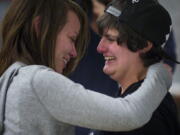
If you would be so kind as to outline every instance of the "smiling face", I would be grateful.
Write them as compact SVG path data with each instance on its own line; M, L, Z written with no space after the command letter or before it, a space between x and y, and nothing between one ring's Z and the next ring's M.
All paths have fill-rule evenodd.
M105 59L105 64L103 69L104 73L108 75L114 80L120 83L122 83L125 79L126 81L134 74L135 68L135 66L140 63L141 63L138 52L133 52L128 49L126 45L126 43L119 44L118 45L117 40L119 36L119 32L117 30L113 29L108 29L107 31L106 29L99 44L97 49L99 53L102 53Z
M67 22L63 28L59 33L57 37L55 51L55 69L58 73L62 73L64 68L66 68L67 63L69 62L71 58L73 58L77 56L76 48L75 47L75 43L79 33L80 29L80 24L79 20L77 16L74 12L70 11L69 10L67 18Z

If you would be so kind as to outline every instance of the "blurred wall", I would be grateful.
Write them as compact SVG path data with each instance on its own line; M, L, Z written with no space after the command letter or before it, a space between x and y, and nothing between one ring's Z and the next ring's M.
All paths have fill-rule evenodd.
M175 37L177 46L176 53L177 51L177 58L180 62L180 10L179 6L180 4L180 0L159 0L162 5L169 11L172 18L174 33L175 33ZM171 89L172 93L174 93L180 95L180 65L177 65L176 68L176 70L173 77L173 85Z
M176 43L177 47L176 51L177 55L177 60L180 61L180 10L179 6L180 4L180 0L159 0L159 1L169 12L172 18L173 27L175 35ZM177 104L179 117L179 122L180 120L180 65L177 65L176 68L175 72L173 76L173 84L170 90L170 91L174 97L175 100Z

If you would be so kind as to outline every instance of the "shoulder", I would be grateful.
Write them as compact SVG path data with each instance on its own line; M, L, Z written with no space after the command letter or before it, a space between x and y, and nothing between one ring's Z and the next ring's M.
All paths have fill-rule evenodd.
M45 93L46 93L46 89L48 91L54 89L54 90L59 89L69 89L78 84L76 84L71 80L65 76L56 72L56 71L51 68L45 66L39 65L25 65L20 68L16 77L17 78L13 81L19 84L24 87L28 87L36 91L36 92Z
M12 64L8 69L6 72L7 75L8 73L8 77L9 75L10 77L13 72L17 72L16 73L13 78L16 78L12 80L14 81L12 82L16 82L16 84L18 83L22 84L26 83L25 84L29 83L32 84L32 83L34 79L34 78L43 79L47 78L47 72L53 72L51 73L55 72L54 73L56 72L52 69L48 67L41 65L27 65L23 63L19 62L15 62L17 63Z
M50 71L55 72L53 69L46 66L40 65L25 65L27 66L23 66L19 71L21 73L22 72L30 75L34 75L39 72L40 72L44 71L42 72Z
M43 87L46 88L50 86L48 85L58 86L62 85L64 86L69 85L67 86L72 85L74 84L72 80L71 80L65 76L61 74L56 72L56 71L51 68L45 66L39 65L28 65L30 66L25 66L20 69L19 73L21 77L25 78L29 78L28 81L30 81L31 85L37 88L39 87Z
M45 80L47 80L47 82L51 80L50 78L52 78L52 76L56 75L60 76L61 75L53 70L53 69L46 66L40 65L26 65L28 66L24 66L21 68L20 69L18 73L19 76L24 79L30 81L32 85L37 84L39 85L40 84Z

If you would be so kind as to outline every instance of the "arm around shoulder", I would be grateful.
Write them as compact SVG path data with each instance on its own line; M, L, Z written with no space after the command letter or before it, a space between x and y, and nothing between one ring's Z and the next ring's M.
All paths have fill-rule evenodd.
M153 112L157 107L167 92L168 87L169 88L171 80L167 73L164 69L161 70L162 66L157 65L153 67L150 67L147 77L141 87L134 93L130 95L125 98L114 98L89 90L85 89L82 85L75 83L64 76L53 71L49 69L40 69L34 76L32 82L34 90L40 100L53 117L62 122L67 123L78 126L89 128L102 130L117 131L126 131L134 129L140 127L147 122L150 118Z

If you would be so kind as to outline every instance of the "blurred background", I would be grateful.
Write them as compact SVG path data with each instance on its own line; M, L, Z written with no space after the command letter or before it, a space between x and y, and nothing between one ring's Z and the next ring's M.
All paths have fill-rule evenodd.
M159 0L159 1L169 12L172 18L173 24L174 35L175 35L176 46L177 60L180 61L180 10L179 6L180 4L180 0ZM175 99L177 103L177 105L179 109L179 115L180 113L180 65L176 65L175 73L173 75L173 84L170 90ZM12 0L0 0L0 23L9 5Z
M159 0L160 3L168 10L171 15L173 23L174 35L175 35L176 45L177 60L179 60L180 62L180 10L179 6L180 4L180 0ZM173 77L173 84L171 88L171 92L174 96L178 106L179 110L180 113L180 65L176 65L176 69L174 74Z

